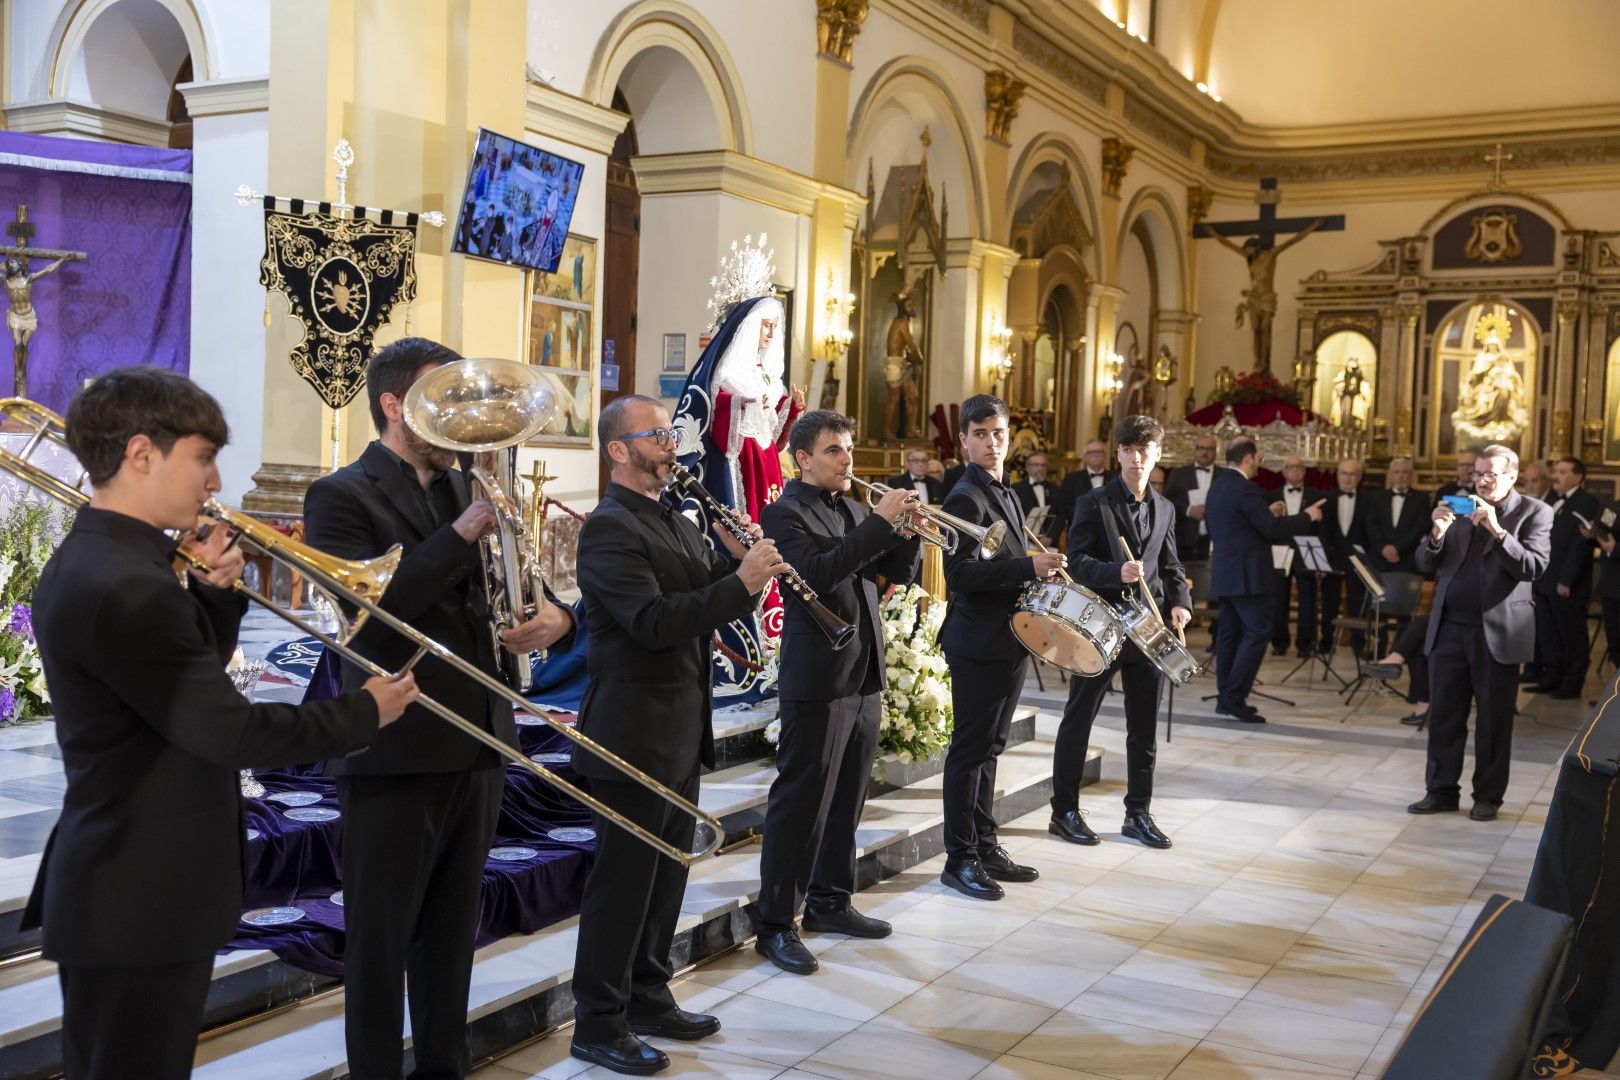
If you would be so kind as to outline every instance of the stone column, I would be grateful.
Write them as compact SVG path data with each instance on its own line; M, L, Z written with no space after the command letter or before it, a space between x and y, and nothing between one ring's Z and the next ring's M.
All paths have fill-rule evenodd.
M1417 368L1418 325L1423 311L1422 305L1413 301L1396 305L1394 315L1399 322L1399 352L1397 364L1397 379L1400 385L1412 386ZM1394 431L1392 435L1392 456L1413 456L1415 451L1412 409L1409 403L1397 407ZM1432 422L1439 422L1436 418L1431 417ZM1431 409L1434 402L1430 397Z
M1554 457L1571 456L1574 452L1573 428L1574 416L1572 405L1576 379L1577 332L1581 313L1585 305L1577 299L1560 299L1556 306L1556 327L1555 356L1552 383L1551 431L1543 438L1543 443Z

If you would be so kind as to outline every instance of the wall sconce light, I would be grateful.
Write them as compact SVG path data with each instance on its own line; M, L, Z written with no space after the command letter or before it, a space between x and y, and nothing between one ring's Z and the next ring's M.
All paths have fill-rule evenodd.
M853 336L850 326L855 306L855 295L847 292L841 298L835 290L833 272L830 267L827 272L826 298L824 302L826 334L823 339L825 358L834 362L843 358L849 349Z
M1011 354L1011 345L1014 334L1010 328L999 325L993 320L988 335L988 365L995 380L1004 384L1010 375L1015 362Z
M1107 397L1110 405L1124 389L1124 380L1125 360L1124 356L1117 352L1111 352L1105 361L1104 365L1102 390Z

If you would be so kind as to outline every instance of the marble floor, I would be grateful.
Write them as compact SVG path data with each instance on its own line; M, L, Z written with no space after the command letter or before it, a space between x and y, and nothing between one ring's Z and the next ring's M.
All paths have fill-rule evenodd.
M1004 845L1042 872L1038 883L1007 886L1007 900L991 904L964 899L938 884L939 857L859 895L861 910L893 921L895 936L875 942L806 934L823 966L810 978L782 974L747 948L682 973L674 988L684 1007L716 1013L725 1025L719 1036L693 1044L656 1040L674 1061L664 1076L955 1078L1174 1080L1376 1076L1488 895L1522 896L1550 798L1557 759L1587 705L1523 696L1509 798L1498 821L1478 824L1459 814L1414 818L1403 807L1422 794L1424 736L1396 721L1410 709L1395 697L1371 697L1347 712L1341 698L1301 675L1278 687L1293 664L1269 657L1261 678L1295 706L1256 701L1272 722L1262 727L1188 717L1160 747L1153 812L1176 843L1170 852L1147 850L1118 836L1124 762L1122 721L1105 713L1092 740L1106 748L1104 780L1081 798L1104 842L1094 849L1067 845L1048 835L1044 811L1003 825ZM478 1080L612 1076L569 1057L566 1028L479 1068ZM1057 713L1063 691L1048 671L1046 692L1030 680L1025 701Z

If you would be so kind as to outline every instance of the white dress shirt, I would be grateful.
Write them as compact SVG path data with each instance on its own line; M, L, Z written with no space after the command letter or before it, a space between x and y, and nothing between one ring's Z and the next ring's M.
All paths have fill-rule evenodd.
M1351 526L1354 518L1356 498L1355 493L1344 493L1341 488L1339 493L1337 513L1340 535L1347 537L1351 534Z

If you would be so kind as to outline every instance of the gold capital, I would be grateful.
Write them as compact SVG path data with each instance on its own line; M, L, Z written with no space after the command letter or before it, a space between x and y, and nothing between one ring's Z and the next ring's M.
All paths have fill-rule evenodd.
M986 73L985 80L986 112L986 132L989 137L1009 142L1011 124L1018 114L1027 85L1002 70L993 70Z
M870 0L817 0L817 30L818 52L833 57L847 64L851 62L853 45L868 14Z

